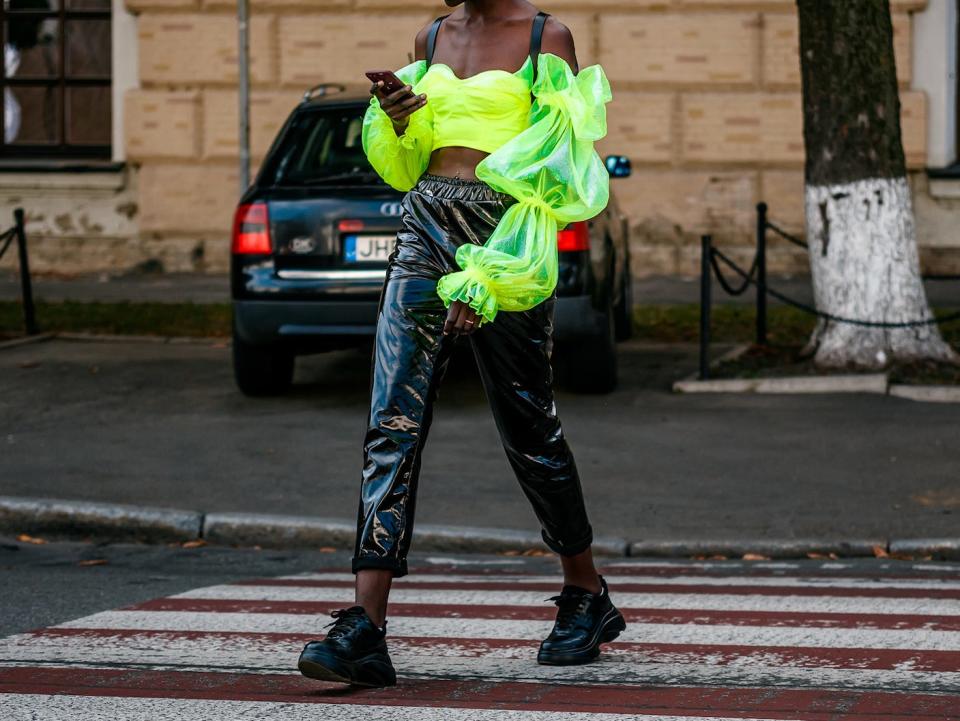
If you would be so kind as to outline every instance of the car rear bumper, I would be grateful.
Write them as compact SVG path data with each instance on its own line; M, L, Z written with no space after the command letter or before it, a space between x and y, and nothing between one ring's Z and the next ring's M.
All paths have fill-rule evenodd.
M233 301L236 334L246 343L260 345L289 342L309 338L338 338L344 342L354 337L359 342L365 337L373 336L376 329L378 300L350 301L327 301L252 300L246 299ZM606 331L605 318L595 310L589 296L560 296L556 301L554 321L554 337L561 341L596 336Z
M344 338L372 336L375 332L378 304L376 300L352 301L325 301L235 300L233 304L235 325L235 331L244 342L257 345L291 341L301 338L314 337L340 337Z

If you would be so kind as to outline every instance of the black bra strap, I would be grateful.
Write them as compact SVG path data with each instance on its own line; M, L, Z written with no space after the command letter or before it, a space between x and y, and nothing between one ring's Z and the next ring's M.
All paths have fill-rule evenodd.
M444 15L436 18L429 29L426 41L426 64L429 68L435 50L436 40L440 25L447 15Z
M534 19L531 32L530 45L530 55L533 67L533 81L536 82L537 73L538 59L541 49L544 25L549 14L540 11Z

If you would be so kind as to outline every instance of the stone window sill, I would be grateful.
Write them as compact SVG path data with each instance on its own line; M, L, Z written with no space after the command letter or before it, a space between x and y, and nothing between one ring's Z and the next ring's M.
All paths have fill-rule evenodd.
M126 185L126 164L121 162L103 161L69 161L53 160L35 161L13 160L0 160L0 189L41 189L120 190Z

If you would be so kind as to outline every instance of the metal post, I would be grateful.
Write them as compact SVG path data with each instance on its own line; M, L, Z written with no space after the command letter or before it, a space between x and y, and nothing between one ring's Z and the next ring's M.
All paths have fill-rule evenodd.
M756 243L757 265L756 294L756 344L762 346L767 344L767 271L766 258L767 204L762 202L757 205L757 225L756 229L757 237Z
M702 381L709 378L709 355L712 295L711 290L711 271L712 239L710 235L703 235L701 239L701 266L700 293L699 376Z
M250 143L249 120L249 34L248 30L249 0L238 0L238 86L239 134L238 138L240 167L239 172L240 194L245 193L250 183Z
M21 281L21 296L23 308L25 325L25 331L27 335L34 335L38 333L35 317L35 312L32 293L32 287L28 261L24 217L24 209L16 208L14 212Z

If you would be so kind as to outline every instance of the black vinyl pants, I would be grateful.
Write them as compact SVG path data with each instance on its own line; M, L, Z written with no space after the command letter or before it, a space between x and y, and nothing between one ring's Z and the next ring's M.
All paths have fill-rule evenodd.
M407 556L412 536L420 459L430 426L433 405L456 338L441 334L447 311L435 290L438 278L456 269L455 252L462 243L483 244L514 199L477 180L463 180L425 174L402 200L402 221L380 302L371 383L371 410L363 448L364 460L353 572L363 569L390 569L396 577L407 574ZM551 360L554 297L525 312L499 312L495 320L468 336L508 459L541 524L544 542L560 555L574 555L587 549L593 541L577 471L554 407ZM466 503L470 489L463 489Z

